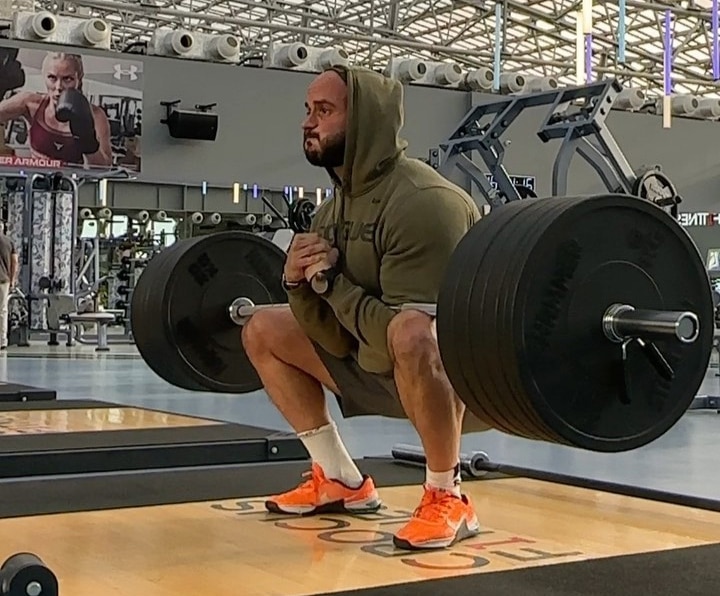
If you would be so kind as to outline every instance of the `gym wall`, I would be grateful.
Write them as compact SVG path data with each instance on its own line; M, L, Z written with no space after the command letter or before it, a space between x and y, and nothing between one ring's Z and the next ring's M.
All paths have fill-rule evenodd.
M203 182L216 192L218 207L231 195L225 191L237 182L276 188L292 185L311 189L328 187L327 173L307 164L301 151L301 127L305 91L314 74L233 66L130 54L117 54L82 49L83 54L139 61L142 65L142 129L141 144L142 166L136 180L154 184L157 192L146 192L130 182L124 207L157 207L158 195L185 193L197 194ZM610 131L633 166L660 163L686 199L681 207L685 211L720 211L720 195L717 191L720 154L712 149L720 142L720 124L674 118L671 130L663 129L660 117L614 111L608 119ZM403 135L409 142L409 155L427 158L428 150L444 140L474 101L482 96L452 90L407 86L405 94L405 124ZM536 176L539 196L550 193L552 163L560 141L543 144L535 135L547 108L542 107L529 110L518 118L509 131L505 164L512 174ZM217 103L219 130L216 142L172 139L161 121L166 113L161 101L182 100L180 107L192 109L197 104ZM589 193L603 190L599 177L577 157L571 169L569 193ZM49 50L53 46L3 41L3 45ZM89 187L83 193L83 199L89 198ZM149 204L141 203L146 195ZM453 176L460 183L465 179Z
M235 182L280 189L288 185L312 188L329 186L328 176L323 170L310 166L303 157L301 124L304 117L304 101L306 89L314 74L127 54L106 53L93 50L4 41L2 45L31 49L79 52L87 56L108 56L142 63L142 103L141 168L137 181L201 186L205 181L209 187L231 187ZM404 138L409 142L409 155L427 158L428 150L446 136L469 108L470 94L455 90L412 88L406 90ZM181 100L177 108L193 110L196 105L218 104L214 109L218 115L218 133L215 141L173 139L162 122L167 110L160 102Z
M145 61L145 105L143 131L143 180L197 184L206 181L211 185L231 185L236 182L280 188L289 185L312 188L329 186L327 173L309 165L303 156L301 124L305 114L304 103L306 88L315 76L311 74L254 68L241 68L222 65L148 57ZM429 148L445 135L469 108L469 94L452 90L409 88L405 102L406 120L403 135L409 142L409 155L426 158ZM184 107L218 102L219 129L216 142L176 140L169 137L166 127L158 124L165 114L160 102L182 99Z

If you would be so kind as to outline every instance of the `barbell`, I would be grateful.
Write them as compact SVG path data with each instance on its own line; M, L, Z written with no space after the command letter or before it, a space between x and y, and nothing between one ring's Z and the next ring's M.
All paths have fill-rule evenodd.
M703 381L709 362L714 330L711 287L703 260L689 235L669 214L649 201L625 195L608 194L589 197L529 199L509 203L485 216L463 237L450 258L435 304L413 303L392 306L398 310L418 309L435 317L439 350L448 377L459 398L476 417L506 434L609 453L634 449L660 438L686 412ZM223 232L176 242L151 260L138 280L132 299L132 328L138 350L151 369L172 385L195 391L245 393L261 389L263 385L243 349L238 328L260 310L285 306L287 298L281 280L286 254L268 239L245 232Z
M686 311L664 311L646 310L638 311L630 305L614 304L607 309L602 318L603 331L609 340L621 343L633 338L664 338L669 336L686 343L694 342L699 335L700 323L696 314ZM228 314L233 323L243 327L255 313L262 310L282 308L289 304L271 304L255 305L248 297L238 297L231 303ZM391 309L401 311L416 310L434 317L437 312L437 305L429 303L405 303Z
M0 596L58 596L59 586L57 577L38 556L32 553L17 553L7 558L0 569Z

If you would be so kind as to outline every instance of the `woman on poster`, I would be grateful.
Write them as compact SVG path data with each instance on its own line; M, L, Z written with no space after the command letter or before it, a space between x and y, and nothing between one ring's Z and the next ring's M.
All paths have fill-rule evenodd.
M107 167L112 165L112 152L110 140L110 125L106 114L103 109L90 103L82 91L84 72L81 55L58 52L48 52L42 64L42 73L47 92L21 91L0 102L0 125L23 117L28 123L30 149L33 157L60 161L64 164ZM4 64L0 67L0 79L4 69L17 67Z

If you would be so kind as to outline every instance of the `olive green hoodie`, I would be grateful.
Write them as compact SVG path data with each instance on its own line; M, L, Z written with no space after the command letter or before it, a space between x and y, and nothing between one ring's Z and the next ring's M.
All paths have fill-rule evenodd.
M329 352L340 357L352 355L364 370L385 374L393 369L387 343L387 326L398 311L389 307L411 302L435 303L447 263L458 242L480 217L479 209L469 195L420 160L408 158L405 154L407 143L398 136L403 123L403 88L398 82L368 69L346 68L348 95L344 180L335 180L334 196L324 201L314 216L311 231L319 233L340 250L339 272L329 293L317 296L308 284L288 292L290 307L308 336Z

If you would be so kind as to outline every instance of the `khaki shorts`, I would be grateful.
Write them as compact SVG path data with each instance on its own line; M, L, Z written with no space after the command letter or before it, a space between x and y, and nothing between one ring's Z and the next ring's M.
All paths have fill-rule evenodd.
M339 391L336 395L337 400L344 417L372 415L401 418L407 418L400 401L398 392L392 373L387 375L370 373L362 369L352 357L342 358L334 357L313 341L315 350L334 381Z
M364 371L352 357L338 358L330 354L317 344L313 342L315 350L337 386L339 393L335 395L344 418L371 415L396 418L407 418L392 374L377 374ZM463 434L486 431L492 429L489 425L466 410L462 430Z

